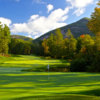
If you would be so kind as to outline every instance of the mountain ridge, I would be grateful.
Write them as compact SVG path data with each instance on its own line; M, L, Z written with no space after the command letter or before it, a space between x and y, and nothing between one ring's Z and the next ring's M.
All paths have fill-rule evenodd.
M94 34L90 31L89 30L87 26L89 19L90 18L85 17L75 22L62 27L60 27L62 33L65 39L66 35L66 33L68 29L70 29L75 38L79 37L80 35L85 34L93 35ZM53 34L51 33L55 34L55 31L56 29L53 30L48 32L36 39L34 40L36 41L40 41L44 39L45 38L47 38L51 35L49 34ZM58 29L58 28L57 27L57 29Z
M11 39L12 38L20 39L26 41L31 41L29 42L33 41L33 39L29 37L20 35L11 35Z

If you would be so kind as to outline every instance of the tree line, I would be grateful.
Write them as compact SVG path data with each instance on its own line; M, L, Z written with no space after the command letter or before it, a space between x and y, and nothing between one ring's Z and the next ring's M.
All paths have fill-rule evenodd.
M89 71L100 71L100 66L99 68L100 64L99 61L98 61L100 57L100 53L98 48L99 48L100 45L97 45L97 42L96 37L93 37L87 34L85 36L84 34L77 38L78 39L74 38L74 37L71 32L69 28L68 32L66 34L66 38L63 38L63 36L60 29L57 29L55 32L55 36L54 34L50 34L52 35L47 39L44 39L42 43L44 54L44 56L49 56L53 58L58 58L62 59L63 57L63 59L72 60L71 65L71 70L74 71L84 71L82 72ZM94 67L96 68L93 68Z
M26 55L33 54L33 48L34 46L32 42L25 41L20 39L11 38L10 31L9 27L6 25L2 25L2 23L0 23L0 55L5 56L9 54L7 53L14 54L22 54Z
M33 46L32 42L27 41L19 39L13 38L12 38L10 43L9 44L9 53L12 54L17 54L28 55L33 54L33 48L32 50Z

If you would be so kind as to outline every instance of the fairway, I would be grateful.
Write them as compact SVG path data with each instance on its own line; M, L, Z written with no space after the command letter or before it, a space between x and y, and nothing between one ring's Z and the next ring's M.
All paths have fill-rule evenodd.
M56 64L68 65L70 63L64 60L58 60L54 59L48 60L44 58L40 57L32 56L17 56L19 57L13 57L9 58L9 59L4 57L0 58L0 96L0 100L100 100L100 74L92 73L86 73L62 72L49 72L51 73L45 72L22 72L23 69L34 68L38 68L41 66L42 68L42 66L50 64L50 66Z
M18 56L7 57L9 58L5 57L0 57L0 66L3 67L25 67L32 68L30 67L36 68L34 67L38 68L36 67L42 67L43 69L43 66L47 66L48 64L51 65L59 65L60 64L69 66L71 64L65 60L53 59L44 58L44 57L31 56L17 55Z

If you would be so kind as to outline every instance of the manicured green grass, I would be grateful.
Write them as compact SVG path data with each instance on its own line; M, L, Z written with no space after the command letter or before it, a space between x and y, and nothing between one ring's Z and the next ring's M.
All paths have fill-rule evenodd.
M65 60L50 59L50 60L43 57L31 56L26 56L20 55L18 56L14 56L6 58L7 57L0 57L0 66L3 67L33 67L33 68L37 67L35 68L40 67L47 66L48 64L51 65L59 65L59 64L68 66L71 64Z
M57 60L51 59L53 60L44 60L44 58L33 56L18 56L20 57L15 57L7 58L3 57L2 59L0 58L0 81L0 100L100 100L100 74L96 73L74 73L70 72L66 73L62 72L49 72L51 73L45 72L22 72L21 70L33 67L37 67L40 65L48 65L48 62L50 65L55 64L65 64L69 63L67 61ZM39 64L40 61L42 64ZM20 62L21 64L21 65L19 64ZM32 64L32 66L29 65ZM36 65L34 64L36 63ZM8 63L8 67L7 65Z

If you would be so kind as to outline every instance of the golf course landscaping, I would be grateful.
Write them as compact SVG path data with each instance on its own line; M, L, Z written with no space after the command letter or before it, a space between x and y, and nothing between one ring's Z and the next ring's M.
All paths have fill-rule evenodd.
M65 60L60 60L47 58L34 56L26 56L18 55L20 56L4 57L0 57L0 100L100 100L100 74L98 73L88 73L70 72L54 72L52 71L48 72L47 67L49 64L49 67L64 67L66 66L67 68L70 67L70 62L69 62ZM40 69L44 68L43 69L43 70Z

